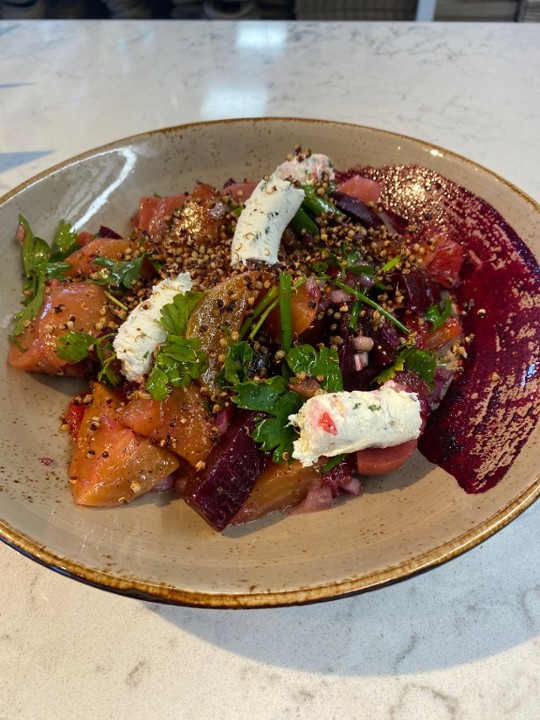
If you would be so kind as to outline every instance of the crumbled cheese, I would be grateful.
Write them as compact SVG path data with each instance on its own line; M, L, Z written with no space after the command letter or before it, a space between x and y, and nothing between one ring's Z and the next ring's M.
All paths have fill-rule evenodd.
M166 339L166 332L160 323L161 313L161 308L172 301L177 294L186 292L192 288L190 273L181 273L175 278L166 278L155 285L152 290L151 296L136 307L120 327L113 343L114 350L122 365L122 371L127 380L131 381L140 382L151 367L152 354L158 345Z
M416 393L410 393L398 388L390 381L377 390L328 393L312 397L304 404L296 415L292 415L288 418L299 430L300 436L294 443L293 457L301 462L303 466L311 466L321 457L331 457L373 447L390 447L419 437L421 425L420 403Z
M261 261L270 264L277 263L281 238L286 227L293 218L303 202L305 195L302 189L295 187L292 183L297 181L303 184L313 184L326 175L331 179L334 175L332 163L326 155L316 154L300 160L294 159L281 164L268 179L261 180L247 201L243 210L238 219L232 242L231 261L233 265L250 260Z

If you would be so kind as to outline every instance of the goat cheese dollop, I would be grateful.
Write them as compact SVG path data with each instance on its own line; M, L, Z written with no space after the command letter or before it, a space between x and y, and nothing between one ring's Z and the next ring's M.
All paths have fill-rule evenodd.
M422 422L418 395L399 388L391 381L373 391L362 391L340 392L317 395L307 400L296 415L289 416L289 421L299 429L299 437L294 443L293 458L299 460L303 466L311 466L321 457L331 457L373 447L385 447L394 446L419 437Z
M120 327L113 342L115 352L122 365L122 372L129 381L140 382L146 374L150 371L153 352L159 344L165 340L166 332L160 322L162 307L171 302L177 294L186 292L192 288L191 276L187 273L180 273L176 278L166 278L155 285L149 298L138 305Z
M321 179L325 174L333 178L333 165L326 155L314 154L301 160L293 159L282 164L266 179L261 180L248 199L237 221L231 248L231 261L233 265L251 260L262 261L271 265L277 263L281 238L286 227L293 218L303 202L305 195L303 190L294 186L292 182L299 182L303 184L313 184Z
M300 160L296 157L283 163L274 171L274 175L281 178L299 182L302 184L314 184L322 180L325 174L329 180L333 180L335 176L333 164L329 157L320 153L315 153Z

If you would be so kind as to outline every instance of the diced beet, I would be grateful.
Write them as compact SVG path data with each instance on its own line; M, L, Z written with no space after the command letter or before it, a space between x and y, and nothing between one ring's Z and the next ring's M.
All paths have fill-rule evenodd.
M453 288L459 281L460 274L463 263L464 255L462 246L448 237L444 232L441 236L432 258L428 265L427 270L428 276L435 282L447 288Z
M409 223L408 223L407 219L386 208L383 208L378 211L379 215L388 229L400 235L404 235L407 231Z
M440 289L431 281L426 270L416 270L406 274L398 273L393 278L397 286L406 298L406 306L417 313L422 313L430 306L440 301Z
M341 488L350 486L351 479L357 477L355 461L355 454L351 453L345 458L322 476L321 485L330 487L334 498L340 493Z
M113 230L105 226L100 226L97 237L116 239L121 239L122 235L118 234Z
M183 489L183 499L195 510L216 530L221 531L226 527L245 502L254 485L257 478L265 466L267 458L250 436L254 423L255 413L240 413L226 432L219 444L213 448L206 462L206 466L204 470L191 476Z
M373 331L372 336L374 343L373 347L370 353L370 363L382 369L384 367L391 364L396 360L397 354L397 350L400 346L400 339L388 326L383 328Z
M332 197L337 207L345 213L358 221L367 228L372 228L384 225L383 220L371 209L362 201L338 191L332 193Z
M392 379L397 385L402 386L408 392L413 392L417 394L420 404L422 420L422 430L425 425L426 419L429 413L430 409L431 390L427 382L423 379L415 372L411 370L405 370L401 371L397 371Z
M437 366L435 371L433 389L428 399L430 408L433 409L438 407L445 395L451 381L453 380L455 373L444 366Z

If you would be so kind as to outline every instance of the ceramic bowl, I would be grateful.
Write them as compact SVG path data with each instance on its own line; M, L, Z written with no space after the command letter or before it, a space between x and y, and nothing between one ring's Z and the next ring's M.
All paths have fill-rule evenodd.
M209 607L248 607L286 605L332 598L377 587L440 564L480 543L522 512L540 493L538 462L540 427L536 428L503 482L485 494L469 495L461 490L454 479L418 454L400 472L368 481L364 497L339 503L328 512L301 516L281 515L217 534L180 500L151 495L117 509L89 509L73 505L67 483L68 437L58 431L58 419L77 386L70 380L25 374L1 363L0 450L0 535L7 543L48 567L101 588L149 600ZM356 164L416 163L427 166L473 191L497 208L539 258L540 254L540 207L533 201L496 175L453 153L407 137L359 126L321 121L282 119L253 119L197 124L157 131L119 141L67 161L14 190L0 202L3 261L0 268L0 288L3 316L0 347L7 354L10 315L18 308L20 285L20 252L13 236L19 212L42 237L50 237L61 217L78 227L96 231L100 224L126 231L140 195L184 191L200 179L218 184L229 178L256 178L272 170L298 143L330 155L338 168ZM54 459L52 465L43 465L43 457Z

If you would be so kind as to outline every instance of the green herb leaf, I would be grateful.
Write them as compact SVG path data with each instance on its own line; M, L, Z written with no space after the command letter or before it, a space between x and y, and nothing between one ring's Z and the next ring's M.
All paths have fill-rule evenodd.
M294 441L297 437L297 433L289 422L289 415L296 413L304 402L298 393L287 390L287 380L281 376L275 376L267 380L262 380L258 382L248 381L234 385L233 390L237 393L232 398L233 402L240 408L266 413L268 416L257 421L251 437L261 445L262 449L266 452L272 452L274 462L283 462L291 459Z
M245 341L241 341L237 343L229 345L222 370L220 375L220 379L224 385L235 385L244 382L248 379L249 369L255 357L255 352L249 343Z
M114 367L117 359L110 341L111 335L107 335L97 338L88 333L71 331L65 335L59 338L56 353L58 357L70 363L75 364L94 354L100 366L97 376L98 380L112 387L119 385L122 379Z
M267 380L262 380L258 382L252 381L247 381L234 385L232 389L236 394L231 398L236 405L240 408L271 413L278 401L286 391L287 382L285 378L281 376L275 376Z
M51 260L57 262L63 260L82 246L78 239L78 234L72 230L71 225L63 220L60 220L58 228L51 247Z
M172 387L184 387L199 377L205 370L207 366L206 354L200 351L200 338L185 339L171 334L161 345L155 358L154 365L149 375L145 386L147 391L157 400L164 401L168 396Z
M161 343L155 356L153 367L149 375L145 386L147 391L157 400L164 401L168 396L173 387L184 387L202 375L208 366L207 356L200 349L201 342L199 338L189 338L184 337L190 315L204 294L190 291L175 295L172 301L161 308L161 323L167 334L165 341Z
M137 258L130 260L115 260L100 256L95 259L94 263L104 269L98 272L98 278L93 281L100 285L109 285L121 288L130 289L134 283L140 278L143 264L146 255L144 254Z
M338 465L347 457L346 454L341 454L335 456L331 458L325 463L319 467L319 471L323 474L328 472L332 469Z
M21 214L18 222L24 227L24 238L22 248L23 265L26 279L30 278L34 275L40 273L45 273L47 264L50 258L50 249L46 241L34 235L29 224Z
M16 337L22 333L27 323L34 319L43 305L45 288L47 279L63 279L71 266L61 261L50 262L51 258L51 249L46 241L34 235L27 220L20 214L18 223L24 228L24 235L22 247L22 255L24 271L23 289L25 296L22 302L23 307L14 317L15 326L9 340L14 343Z
M287 353L286 360L293 373L306 373L319 380L321 387L330 392L338 392L343 390L343 382L336 348L321 347L319 351L307 344L292 347Z
M71 331L58 339L58 346L56 350L56 355L60 358L70 363L75 364L86 358L95 347L96 341L95 337L87 333L74 331Z
M294 414L298 411L303 403L302 397L297 393L288 391L281 396L270 417L261 420L256 423L252 436L255 441L261 444L261 448L266 452L272 452L272 458L274 462L280 463L292 460L293 443L299 436L289 421L289 415Z
M451 314L452 306L451 298L448 296L438 304L434 304L428 307L425 311L425 316L432 326L432 330L435 330L442 326Z
M176 295L171 303L166 304L161 310L161 323L167 333L181 337L185 335L189 317L204 295L202 292L187 291Z
M45 281L44 273L40 273L32 278L26 285L26 289L32 293L22 301L23 307L15 314L14 319L15 324L12 332L9 338L12 343L15 342L15 338L23 332L27 323L32 321L36 316L44 303Z
M384 370L376 377L376 383L381 384L393 378L398 371L409 370L413 371L424 380L432 387L433 384L437 361L436 353L405 343L399 350L395 363Z

